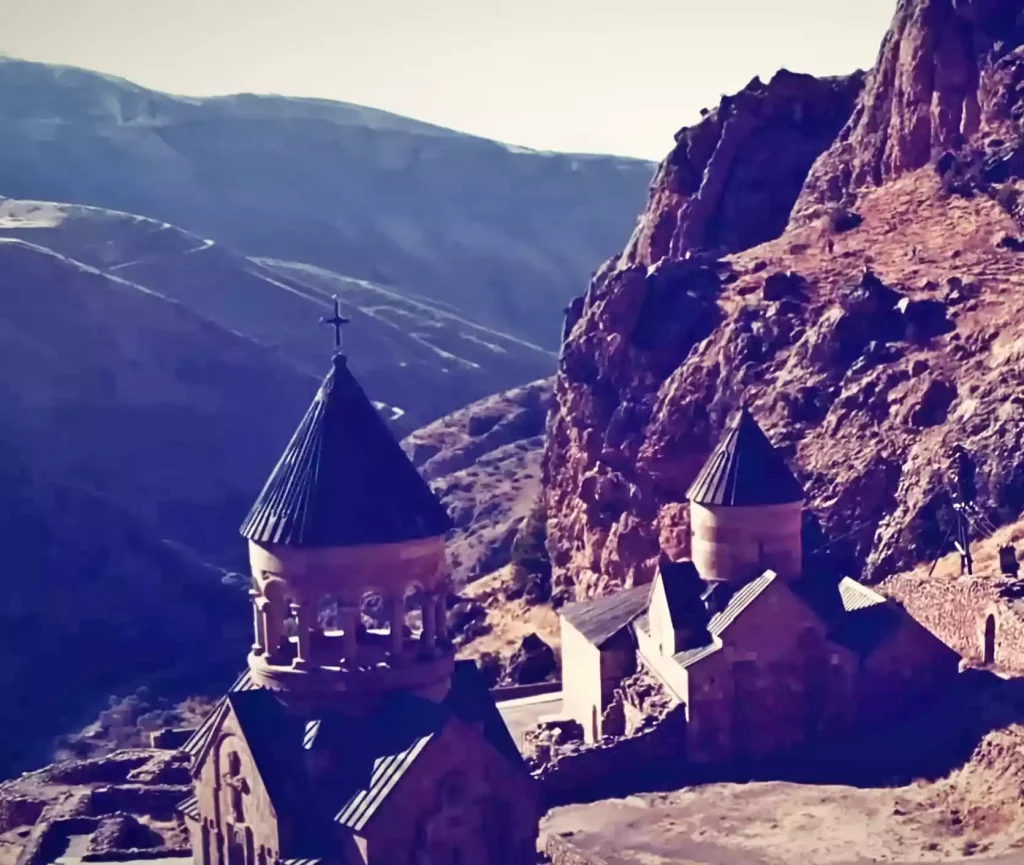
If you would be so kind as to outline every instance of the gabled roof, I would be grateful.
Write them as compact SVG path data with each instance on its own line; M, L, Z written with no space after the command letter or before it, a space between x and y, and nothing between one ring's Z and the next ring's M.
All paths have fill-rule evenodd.
M755 506L801 502L804 498L803 489L788 467L744 406L727 428L724 437L708 459L686 494L689 500L700 505L725 506Z
M673 629L677 632L687 630L698 639L706 631L709 617L701 595L707 588L707 583L702 580L693 562L689 560L674 562L664 558L660 561L652 593L659 584L665 593L669 614Z
M743 611L749 607L768 587L778 577L772 570L767 570L764 574L739 588L731 597L723 609L712 616L708 624L708 629L712 636L719 637L733 624Z
M651 589L651 585L642 585L606 596L586 600L566 605L561 609L560 614L567 621L592 644L601 648L646 610Z
M398 542L443 535L453 527L446 510L402 450L386 424L350 372L343 356L339 355L242 526L241 534L251 542L297 546L351 546Z
M227 696L223 696L207 716L181 748L191 757L193 767L201 762L212 740L215 731L222 721L227 711L228 705ZM229 693L237 691L251 690L257 687L251 677L248 667L235 681L229 689Z
M888 599L848 577L841 580L838 587L844 613L829 631L828 637L865 658L884 642L900 625L903 615Z
M705 644L688 648L673 655L673 659L683 667L688 667L719 651L723 646L723 635L727 630L740 616L777 578L776 573L768 569L758 578L737 588L728 584L717 584L704 593L708 597L717 591L723 598L723 607L711 616L707 624L707 638ZM637 619L637 626L650 631L649 621L644 616Z
M336 824L361 833L398 784L449 721L456 719L480 731L484 739L510 762L527 774L523 760L473 661L456 662L450 692L440 704L402 691L387 694L368 716L355 716L324 708L301 709L283 704L275 692L259 688L231 691L221 703L219 718L206 735L205 743L215 739L216 727L232 712L278 817L293 822L292 840L282 854L291 857L316 857L330 854Z

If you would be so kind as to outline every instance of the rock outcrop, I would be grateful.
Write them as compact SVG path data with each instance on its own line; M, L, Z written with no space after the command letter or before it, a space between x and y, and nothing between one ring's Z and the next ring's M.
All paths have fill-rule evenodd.
M817 82L782 74L765 87L749 87L688 132L659 170L649 205L626 252L596 273L562 348L543 467L555 585L585 595L650 579L660 550L677 557L688 553L686 490L732 410L744 400L795 467L808 493L807 566L876 579L937 551L943 542L949 449L961 442L978 460L978 499L994 521L1016 516L1024 504L1024 378L1019 371L1024 349L1024 284L1015 250L1018 172L1020 98L1024 53L1014 3L901 2L879 58L841 132L844 112L857 91L857 79ZM778 156L801 190L754 207L757 171ZM740 159L718 161L708 154L730 125L752 131ZM781 118L806 116L811 104L829 123L812 124L819 137ZM698 188L715 197L714 217L704 218ZM956 189L950 180L961 168L968 182Z
M815 163L794 210L794 221L803 224L819 216L828 206L849 202L858 192L879 186L929 164L944 153L960 150L979 135L1016 137L1012 128L1024 113L1024 56L1017 47L1024 39L1024 11L1017 0L900 0L892 25L852 116L834 143Z
M812 162L829 146L848 119L864 80L860 74L825 80L781 70L766 84L756 77L742 91L726 98L696 126L678 131L675 146L654 177L649 204L622 258L623 263L651 265L666 256L679 259L687 250L708 249L735 253L781 234Z

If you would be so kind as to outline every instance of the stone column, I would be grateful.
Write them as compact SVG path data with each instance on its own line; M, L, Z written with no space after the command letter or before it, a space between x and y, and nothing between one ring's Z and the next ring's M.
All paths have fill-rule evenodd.
M400 658L403 649L404 637L405 609L403 597L395 597L391 599L390 634L390 651L396 660Z
M436 644L437 620L435 606L436 592L424 592L421 600L422 620L421 645L428 652L432 652Z
M357 633L360 616L360 612L358 606L341 606L339 610L339 616L341 620L343 629L342 646L342 660L351 666L355 666L358 652Z
M296 619L297 629L297 647L296 656L292 665L297 668L308 667L311 663L311 623L310 618L311 608L307 603L296 602L291 605L292 612Z
M265 653L267 649L265 637L263 615L261 608L262 595L257 589L249 589L249 595L253 609L254 640L251 651L255 655L261 655Z
M269 662L273 663L278 653L280 642L283 635L283 619L277 606L269 598L263 598L259 609L262 622L262 628L264 644L266 648L266 654Z
M437 592L435 604L436 626L436 639L445 645L448 641L447 612L447 591L443 589Z

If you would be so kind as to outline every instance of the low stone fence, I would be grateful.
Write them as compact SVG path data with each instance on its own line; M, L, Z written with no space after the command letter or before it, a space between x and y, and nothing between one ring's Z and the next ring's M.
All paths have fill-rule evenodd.
M17 861L17 865L46 865L53 862L66 851L70 837L74 835L85 835L94 832L100 823L97 819L85 817L72 817L40 823L30 836Z
M81 858L81 862L118 862L172 858L193 858L193 852L190 847L179 848L175 847L158 847L154 848L126 849L117 849L100 852L87 852Z
M549 681L526 685L501 686L490 689L490 693L495 702L504 702L510 700L552 693L560 691L562 687L561 681Z
M179 785L118 785L98 788L91 792L89 812L91 816L106 816L121 812L131 814L142 814L154 816L174 814L177 805L191 793L191 787Z
M546 750L539 749L534 759L538 769L533 773L544 789L546 804L550 807L571 802L580 802L626 795L640 789L650 789L683 782L691 770L685 758L685 706L679 704L645 730L641 729L629 736L605 738L593 744L571 743Z

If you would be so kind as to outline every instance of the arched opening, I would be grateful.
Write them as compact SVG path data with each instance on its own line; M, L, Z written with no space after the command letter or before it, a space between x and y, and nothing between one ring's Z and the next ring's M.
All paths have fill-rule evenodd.
M988 665L994 664L995 659L996 623L994 614L990 614L986 617L984 629L983 652L983 664Z

